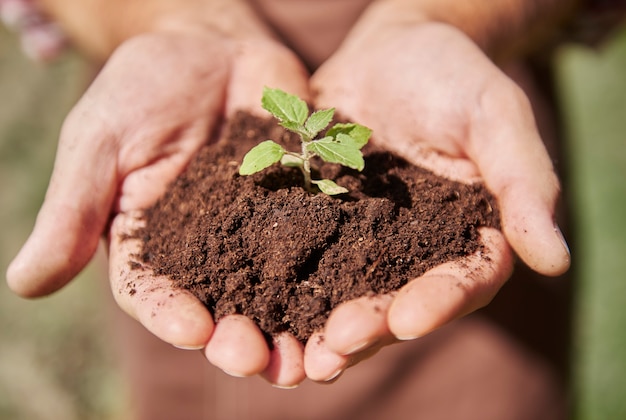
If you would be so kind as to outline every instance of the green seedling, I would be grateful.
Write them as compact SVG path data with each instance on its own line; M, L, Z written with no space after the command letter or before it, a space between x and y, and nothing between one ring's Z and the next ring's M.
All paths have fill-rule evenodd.
M327 179L315 180L311 178L311 159L316 156L329 163L336 163L360 171L364 169L364 161L361 149L367 144L372 131L364 126L353 123L338 123L327 130L323 137L318 138L321 132L329 126L334 116L335 108L316 111L310 114L306 102L295 96L278 89L264 88L261 105L278 120L281 126L299 135L301 142L301 152L288 151L272 140L267 140L254 147L245 155L239 170L240 175L250 175L260 171L278 162L286 166L299 168L304 176L304 189L312 192L313 184L322 192L329 195L335 195L349 192L346 188L337 185L334 181Z

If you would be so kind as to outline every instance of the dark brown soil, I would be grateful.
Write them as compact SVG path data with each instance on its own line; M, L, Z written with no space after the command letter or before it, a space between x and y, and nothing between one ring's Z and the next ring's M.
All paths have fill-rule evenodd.
M330 311L341 302L369 294L380 294L396 290L431 267L474 253L480 246L477 230L480 226L499 227L499 216L494 200L482 185L468 185L443 179L394 155L367 147L365 170L361 173L334 165L318 163L321 177L334 179L352 192L337 198L305 192L300 186L302 181L299 171L276 165L254 176L242 177L237 173L242 157L253 145L270 138L298 151L297 140L278 127L273 119L263 120L241 112L233 121L223 141L204 147L182 175L174 182L161 200L145 212L146 226L136 234L144 241L140 259L157 274L169 276L177 286L191 291L207 306L217 319L234 312L252 318L268 336L287 330L303 342L324 324Z

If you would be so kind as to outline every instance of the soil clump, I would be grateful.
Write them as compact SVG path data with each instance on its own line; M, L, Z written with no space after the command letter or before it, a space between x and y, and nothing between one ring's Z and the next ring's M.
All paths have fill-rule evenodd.
M291 150L299 150L299 140L279 127L273 118L263 119L240 111L231 121L223 139L202 148L184 172L171 185L163 197L144 213L145 226L136 232L143 246L138 259L159 275L166 275L179 287L189 290L203 302L217 320L228 314L243 314L252 319L268 337L287 330L304 343L314 331L322 328L331 310L342 302L366 295L383 294L396 290L434 266L472 254L481 248L477 228L484 226L499 228L499 215L494 198L481 183L469 185L442 178L399 157L369 145L365 149L365 170L359 172L333 164L317 162L315 178L328 178L349 189L350 193L336 197L306 192L302 187L302 176L298 169L275 165L255 175L244 177L238 175L238 167L244 154L253 146L266 139L273 139Z

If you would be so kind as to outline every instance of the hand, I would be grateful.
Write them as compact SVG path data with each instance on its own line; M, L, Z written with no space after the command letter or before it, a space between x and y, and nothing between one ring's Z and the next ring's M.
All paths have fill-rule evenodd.
M317 107L335 106L345 116L373 128L375 141L413 161L449 178L469 182L480 180L494 193L500 205L503 233L488 228L480 231L489 261L474 254L463 261L444 264L433 269L408 284L396 294L369 299L358 299L344 304L333 311L326 325L323 340L309 340L305 353L305 370L310 378L325 380L335 376L348 366L369 355L381 346L397 340L419 337L487 304L508 278L512 269L512 255L508 245L533 269L545 275L559 275L569 267L569 253L553 220L559 185L548 156L537 131L527 97L463 33L447 25L425 22L414 25L398 25L370 30L364 27L350 37L341 49L313 75L312 86Z
M20 295L32 297L49 294L64 286L89 262L109 225L110 280L113 293L120 306L149 330L164 341L183 348L204 348L208 359L222 369L237 375L249 375L262 372L269 381L282 386L294 385L303 379L302 348L293 337L281 337L271 353L260 331L246 318L238 316L226 317L215 326L207 309L189 293L173 289L165 279L156 278L149 272L129 269L130 255L137 252L136 241L124 241L122 235L137 222L137 212L153 203L185 166L195 152L219 129L223 119L239 109L258 111L263 85L271 85L307 97L307 74L289 51L269 40L235 41L199 28L191 32L174 31L144 34L129 40L120 46L64 122L53 174L33 232L9 268L7 276L10 287Z

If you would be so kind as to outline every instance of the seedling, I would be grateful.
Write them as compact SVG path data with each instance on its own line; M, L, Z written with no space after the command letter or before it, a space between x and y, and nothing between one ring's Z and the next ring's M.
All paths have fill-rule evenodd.
M335 108L316 111L310 114L306 102L295 96L278 89L264 88L261 105L274 116L284 128L299 135L302 143L300 152L288 151L272 140L267 140L254 147L245 155L239 170L240 175L250 175L260 171L280 161L285 166L299 168L304 176L304 189L311 191L314 184L322 192L329 195L348 193L347 189L338 185L334 181L327 179L315 180L311 178L311 159L316 156L329 163L336 163L360 171L364 169L364 160L361 150L369 140L371 133L370 128L354 123L337 123L328 130L322 138L317 137L330 124L334 116Z

